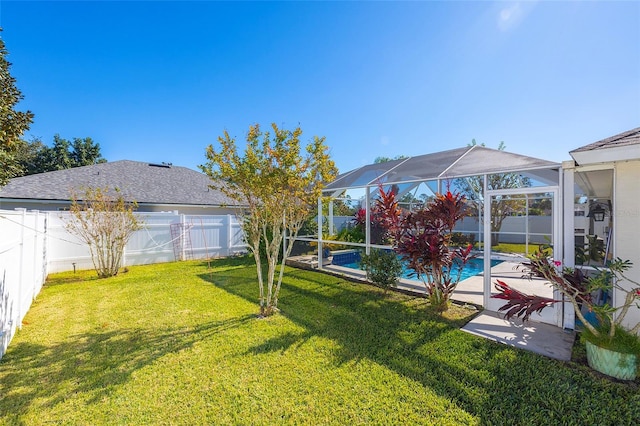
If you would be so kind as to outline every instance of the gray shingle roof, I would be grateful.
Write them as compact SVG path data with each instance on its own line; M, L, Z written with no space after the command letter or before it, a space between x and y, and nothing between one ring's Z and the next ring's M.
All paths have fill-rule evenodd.
M0 198L48 200L69 200L73 190L81 195L83 187L104 188L118 188L128 201L135 201L139 203L189 205L233 206L237 203L220 192L207 187L212 182L205 174L188 168L177 166L152 165L147 163L125 160L117 161L15 178L4 187L0 188Z
M636 145L640 144L640 127L607 138L573 150L569 153L590 151L609 148Z

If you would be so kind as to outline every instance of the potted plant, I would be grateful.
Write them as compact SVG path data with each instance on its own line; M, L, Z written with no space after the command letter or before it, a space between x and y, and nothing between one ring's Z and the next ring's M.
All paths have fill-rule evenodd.
M545 250L541 249L529 257L529 261L522 264L525 269L526 276L544 278L572 304L576 315L584 327L582 337L586 346L588 363L594 369L608 375L624 380L633 380L637 375L640 356L640 322L629 329L622 327L624 319L632 306L640 307L640 284L628 278L625 273L632 265L630 261L617 258L608 264L606 268L594 268L595 273L591 274L584 273L581 269L561 268L561 263L550 258ZM541 312L545 307L564 301L526 294L512 288L502 281L498 280L495 286L499 293L491 297L507 300L506 304L498 310L505 312L506 319L515 316L527 321L533 312ZM621 306L614 308L607 303L597 304L592 295L599 291L607 293L615 289L624 293L625 297ZM593 323L587 320L582 311L594 313L597 320Z

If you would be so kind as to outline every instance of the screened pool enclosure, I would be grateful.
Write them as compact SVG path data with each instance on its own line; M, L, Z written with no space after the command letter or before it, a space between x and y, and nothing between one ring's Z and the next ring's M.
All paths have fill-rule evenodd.
M483 272L464 281L476 298L472 300L495 312L502 304L500 300L492 299L494 279L510 279L513 286L530 293L553 295L552 290L539 283L522 280L520 271L513 268L542 243L553 249L554 258L562 259L561 223L562 215L562 164L475 145L466 147L363 166L340 175L324 188L324 198L318 201L316 229L299 238L297 244L306 245L306 249L297 250L299 254L307 254L319 269L339 270L345 257L351 264L362 252L369 253L372 248L393 249L382 241L376 229L374 202L380 197L380 188L387 192L392 188L404 211L413 211L420 208L437 194L448 191L464 193L470 215L456 224L454 240L466 245L470 242L484 265ZM538 320L561 326L562 313L548 308ZM498 259L503 261L500 265L492 267L491 261Z

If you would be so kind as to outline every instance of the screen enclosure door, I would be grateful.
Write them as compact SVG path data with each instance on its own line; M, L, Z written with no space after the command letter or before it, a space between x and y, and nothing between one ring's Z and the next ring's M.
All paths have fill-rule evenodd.
M526 272L521 263L527 261L527 255L541 249L545 250L548 256L562 258L560 253L554 251L561 247L559 235L558 191L556 187L538 187L488 191L484 209L491 214L485 214L484 237L486 244L484 248L485 270L490 270L490 274L485 274L485 290L484 305L488 310L496 312L505 304L506 300L491 298L496 294L495 283L499 280L524 293L558 299L562 296L543 279L535 278L530 279L524 276ZM544 309L540 314L536 313L532 314L530 320L561 326L562 303L558 303ZM487 256L492 260L502 262L494 266L488 263Z

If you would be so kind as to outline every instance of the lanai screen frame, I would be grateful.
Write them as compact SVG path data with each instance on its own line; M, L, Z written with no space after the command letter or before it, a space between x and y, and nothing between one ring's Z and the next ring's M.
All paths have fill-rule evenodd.
M443 185L458 178L483 177L483 188L479 201L483 206L482 238L484 250L484 270L490 270L491 244L484 244L487 240L487 229L490 237L491 210L487 209L489 197L497 191L487 191L487 177L496 174L515 173L530 177L538 182L548 184L533 187L542 192L553 192L557 199L553 201L554 234L554 257L562 259L562 243L563 173L562 164L476 145L376 164L367 165L340 175L323 189L323 197L318 200L317 243L318 268L322 270L323 258L323 243L344 243L336 240L327 240L323 238L323 200L337 198L346 191L356 189L365 190L365 216L366 224L365 243L356 243L344 242L345 246L364 247L366 254L373 248L391 248L391 246L382 246L371 243L370 212L372 197L380 184L384 186L413 184L415 186L428 182L434 182L438 192L442 192ZM489 296L490 282L490 274L485 274L485 307ZM521 189L532 189L528 185ZM517 190L510 190L513 194ZM332 203L330 203L330 217Z

